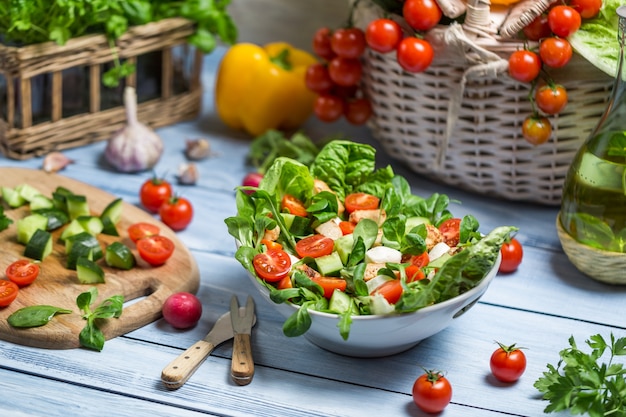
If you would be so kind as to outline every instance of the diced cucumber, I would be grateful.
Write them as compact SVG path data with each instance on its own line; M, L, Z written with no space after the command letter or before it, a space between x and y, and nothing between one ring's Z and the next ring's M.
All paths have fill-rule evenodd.
M85 258L93 261L93 252L92 248L79 243L72 246L72 250L68 253L66 261L66 269L76 270L77 263L79 258Z
M414 216L415 217L410 217L406 219L405 226L405 234L408 234L412 229L421 224L430 224L430 220L426 217Z
M103 229L103 223L99 216L86 216L82 215L76 218L76 219L85 231L94 236L95 236L101 233Z
M104 272L100 266L93 261L85 257L80 257L77 259L76 266L77 276L80 283L82 284L86 284L105 283L105 276Z
M298 216L294 216L292 223L289 229L290 233L296 236L304 236L309 235L311 231L310 232L311 219L306 217Z
M449 253L445 253L432 261L427 265L428 267L437 268L441 268L446 261L452 257Z
M119 236L116 226L121 219L123 206L123 201L121 198L117 198L107 205L104 210L100 216L102 223L103 227L101 233L108 235L115 236Z
M113 222L109 217L101 217L102 225L102 229L101 233L106 235L113 236L119 236L119 233L116 226Z
M36 196L43 195L40 191L33 186L26 183L22 183L15 187L15 191L19 193L22 198L28 202L31 202Z
M69 269L75 269L78 258L82 257L86 257L91 260L96 261L103 257L103 252L99 242L95 237L87 232L83 232L69 237L66 241L67 267Z
M346 265L353 248L354 244L354 238L353 234L348 234L341 237L335 241L334 246L334 250L338 253L343 264Z
M4 200L10 207L15 208L19 207L25 204L26 200L13 188L4 186L1 187L2 197Z
M47 230L48 220L46 216L36 213L34 213L22 218L17 220L16 224L17 232L17 241L23 244L27 244L36 231L37 230Z
M41 194L34 196L30 201L30 207L31 211L35 211L45 209L51 209L55 207L53 200Z
M339 255L335 250L331 254L315 258L315 261L319 272L324 276L337 276L343 267L342 261Z
M106 264L112 267L120 269L127 270L131 269L136 265L136 260L131 250L125 245L120 242L116 241L107 246L105 250L105 260Z
M330 298L328 307L330 311L340 314L344 313L349 310L352 306L353 301L349 295L342 291L335 290ZM358 315L358 308L352 308L352 312L354 315Z
M46 217L48 221L46 229L47 231L55 230L63 226L69 222L69 217L65 212L60 210L56 208L48 208L46 209L39 209L33 212L42 215Z
M72 236L86 231L84 229L77 219L74 219L68 224L61 234L60 239L66 242L68 238Z
M58 186L52 194L52 198L55 206L59 209L67 212L67 196L74 194L66 188Z
M52 252L52 236L50 232L41 229L37 229L32 236L26 245L24 255L29 258L42 261Z
M66 200L67 210L68 214L72 220L77 218L81 216L90 216L90 212L88 203L86 197L82 195L71 194L66 196Z
M287 228L287 230L291 230L290 229L296 216L290 213L281 213L281 215L283 218L284 223Z

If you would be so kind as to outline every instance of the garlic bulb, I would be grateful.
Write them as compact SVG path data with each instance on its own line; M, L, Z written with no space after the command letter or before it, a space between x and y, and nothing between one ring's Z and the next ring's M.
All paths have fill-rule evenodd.
M127 86L124 91L124 102L127 120L127 124L114 135L108 142L105 152L105 158L113 167L122 172L138 172L148 170L154 167L162 155L163 149L163 143L161 139L152 129L138 121L137 116L137 99L134 87Z

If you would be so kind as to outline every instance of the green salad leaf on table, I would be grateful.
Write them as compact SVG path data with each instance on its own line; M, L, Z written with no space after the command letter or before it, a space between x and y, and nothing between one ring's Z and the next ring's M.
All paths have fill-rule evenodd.
M309 165L284 156L274 157L258 187L238 187L236 194L237 215L224 220L239 246L235 257L269 292L270 299L277 303L289 302L301 307L282 325L285 336L303 335L311 326L310 310L337 314L340 334L347 341L353 316L408 313L455 297L477 286L494 266L501 247L518 229L511 226L497 227L485 236L479 232L479 222L472 214L456 219L449 209L449 196L437 193L425 198L412 194L408 180L395 174L391 166L377 167L375 147L346 140L331 140L321 148Z

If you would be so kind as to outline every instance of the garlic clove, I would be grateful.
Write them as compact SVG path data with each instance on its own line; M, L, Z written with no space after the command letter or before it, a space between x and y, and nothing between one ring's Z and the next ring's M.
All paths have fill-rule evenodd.
M57 172L63 169L68 165L74 162L74 161L67 157L67 156L60 152L55 151L50 153L45 156L43 161L42 168L45 172Z
M186 145L185 154L188 159L193 160L200 160L208 158L211 154L210 145L208 140L200 138L201 139L186 139Z
M192 163L186 164L188 163L183 163L178 167L178 172L177 179L180 184L189 185L195 185L199 178L199 172L197 168L196 164Z

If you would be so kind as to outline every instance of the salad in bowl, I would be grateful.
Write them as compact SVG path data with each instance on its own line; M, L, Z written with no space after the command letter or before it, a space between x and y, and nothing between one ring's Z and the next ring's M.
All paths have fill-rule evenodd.
M288 306L282 332L287 336L305 335L311 328L316 316L330 318L339 339L349 342L357 322L373 318L407 316L439 306L481 289L479 296L486 290L486 279L496 274L501 246L518 230L511 226L500 226L486 234L479 233L479 223L474 216L455 217L449 209L450 198L443 194L434 194L425 198L412 194L408 180L395 174L390 166L376 168L375 147L346 140L332 140L323 147L309 166L285 156L276 158L266 172L258 187L238 187L236 194L237 215L225 219L229 232L236 240L238 248L235 256L266 295L279 306ZM476 301L476 296L458 309Z

